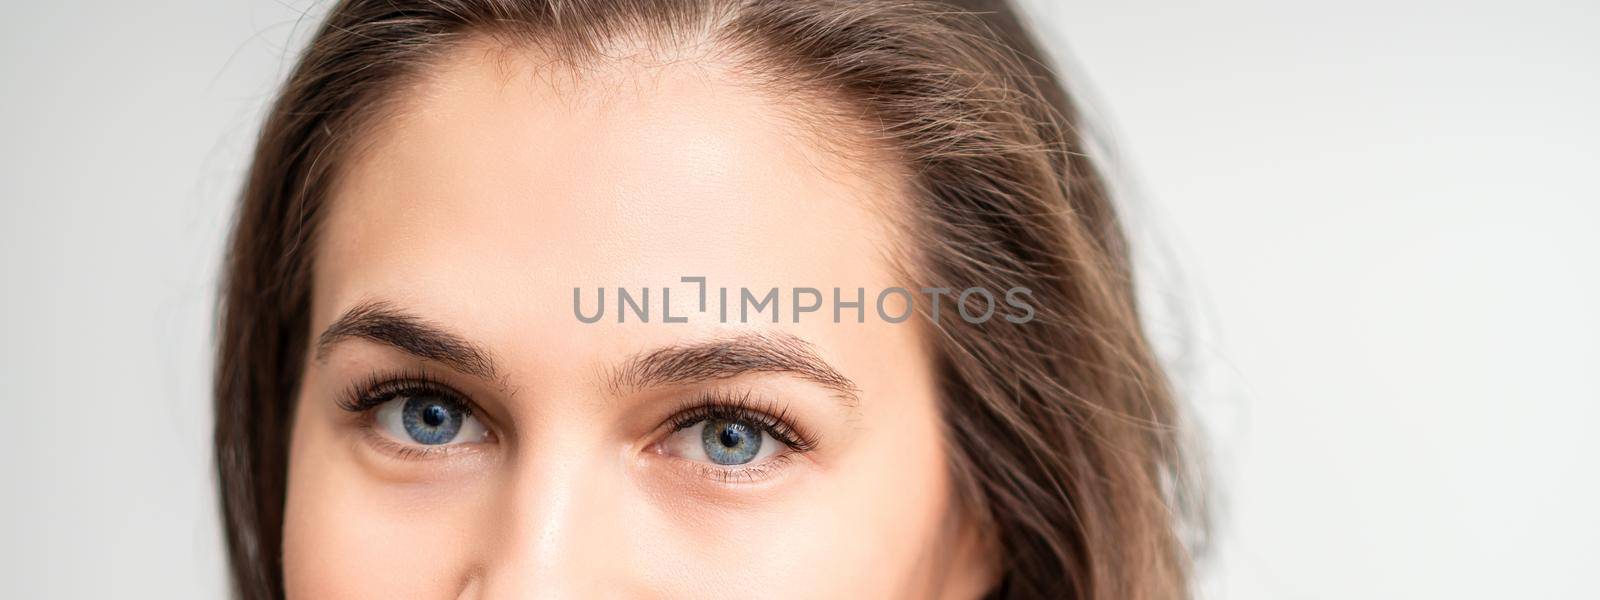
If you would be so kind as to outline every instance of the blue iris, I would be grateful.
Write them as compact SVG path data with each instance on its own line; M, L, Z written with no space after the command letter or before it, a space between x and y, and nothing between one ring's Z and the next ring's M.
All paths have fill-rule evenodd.
M762 430L754 424L740 420L721 420L714 419L706 421L702 433L702 441L705 452L712 462L724 465L732 465L748 463L757 455L762 443Z
M408 435L418 443L426 445L436 445L448 443L454 439L461 428L467 415L464 407L458 402L439 396L415 396L407 399L402 410L402 423Z

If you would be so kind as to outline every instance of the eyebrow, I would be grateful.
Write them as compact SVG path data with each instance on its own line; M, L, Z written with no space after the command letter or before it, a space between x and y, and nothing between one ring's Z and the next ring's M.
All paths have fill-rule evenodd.
M370 301L350 308L318 337L316 357L322 361L333 346L346 339L363 339L393 347L418 357L440 362L457 371L489 380L497 380L499 376L495 361L490 352L462 337L397 308L388 302Z
M784 373L794 375L833 390L844 404L853 407L858 404L859 388L820 357L810 343L794 335L781 332L742 333L741 334L693 343L660 348L632 356L612 370L609 382L613 391L618 393L646 388L706 382L759 373Z
M615 393L667 386L699 383L761 373L787 373L831 389L846 406L858 405L859 387L820 357L812 344L797 336L783 332L740 333L698 342L658 348L629 357L613 368L608 382ZM465 374L489 380L501 379L492 353L477 344L384 301L369 301L350 308L318 337L316 357L322 361L333 346L347 339L362 339L392 347L421 358L437 361Z

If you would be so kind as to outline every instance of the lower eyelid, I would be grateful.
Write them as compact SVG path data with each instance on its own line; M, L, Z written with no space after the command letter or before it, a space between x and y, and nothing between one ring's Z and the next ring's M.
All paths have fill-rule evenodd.
M694 454L700 458L687 457L669 447L673 440L670 436L696 430L700 423L686 427L676 428L666 433L669 437L656 443L652 452L670 463L674 469L684 474L713 484L734 486L760 483L781 476L786 469L792 468L805 452L791 447L767 432L763 432L768 438L763 444L772 444L776 451L769 455L751 463L732 465L720 465L710 461L702 449L696 448ZM696 442L700 436L696 435L687 442Z
M362 415L361 430L362 442L376 450L390 457L402 460L430 460L478 452L480 443L458 443L437 445L409 444L395 440L380 430L375 409ZM493 433L489 432L489 441L493 441Z
M362 435L366 444L387 456L404 460L424 460L443 456L448 452L447 447L434 448L422 446L404 444L391 439L376 428L375 424L369 422L363 429Z
M701 476L718 483L735 485L759 483L777 475L779 471L790 466L796 452L789 450L754 465L726 466L696 462L691 465Z

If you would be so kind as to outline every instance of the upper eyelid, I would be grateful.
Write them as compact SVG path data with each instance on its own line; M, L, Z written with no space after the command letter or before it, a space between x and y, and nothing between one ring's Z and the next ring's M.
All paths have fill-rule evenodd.
M780 406L776 401L763 399L751 400L755 395L748 392L740 394L712 391L696 395L692 401L674 411L665 424L671 425L674 432L714 416L708 411L721 409L743 416L756 415L763 421L763 430L774 429L774 425L781 426L784 431L777 432L781 442L797 451L806 452L814 450L818 444L817 437L805 427L796 424L796 420L788 415L787 406Z
M462 402L470 408L476 408L477 404L466 394L422 369L394 371L377 371L353 383L339 400L339 407L352 412L357 412L373 408L380 404L372 398L378 389L411 384L419 388L427 388L431 391L441 392Z
M824 360L816 346L800 337L783 331L753 331L673 344L632 355L614 366L607 372L602 382L615 396L638 390L713 382L760 374L780 374L799 378L828 389L841 405L853 410L859 407L859 387Z

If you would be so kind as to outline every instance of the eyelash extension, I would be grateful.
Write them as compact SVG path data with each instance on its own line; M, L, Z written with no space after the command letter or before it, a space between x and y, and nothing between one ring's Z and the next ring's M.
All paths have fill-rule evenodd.
M473 415L473 404L463 395L422 369L386 372L377 371L352 385L338 401L338 405L341 409L354 413L365 413L394 398L404 395L435 395L449 398L460 404L466 416Z
M681 431L705 420L742 420L756 425L768 434L797 452L808 452L816 448L817 441L815 436L791 424L787 408L778 406L775 402L756 398L751 392L737 393L719 390L701 393L690 401L669 420L673 431Z

